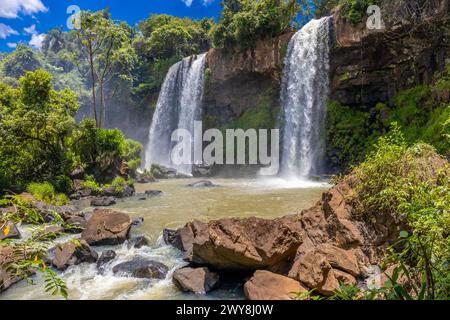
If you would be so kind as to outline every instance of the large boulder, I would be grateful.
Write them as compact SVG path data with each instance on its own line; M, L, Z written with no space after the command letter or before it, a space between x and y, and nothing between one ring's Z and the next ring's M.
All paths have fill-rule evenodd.
M72 205L66 205L58 207L56 212L61 216L61 218L65 221L75 216L81 216L85 215L83 213L79 211L77 207Z
M316 289L320 293L324 295L332 295L335 291L339 289L339 283L334 274L332 267L323 255L314 251L311 251L303 256L295 262L294 267L290 270L289 275L292 278L298 280L307 287L311 289Z
M245 283L244 288L245 297L250 300L291 300L295 299L297 294L307 291L299 282L293 279L267 271L259 270L255 272L252 278Z
M52 262L53 266L60 270L64 270L70 266L77 265L83 263L96 263L98 258L98 254L90 247L86 241L82 240L73 240L58 246L56 248L55 256Z
M219 274L212 272L206 267L200 268L193 268L187 267L176 270L173 275L173 281L178 288L183 291L188 292L192 292L196 294L205 294L214 289L219 285Z
M175 246L180 247L186 251L186 260L192 263L203 265L208 265L221 270L240 270L277 269L283 264L287 264L294 257L298 247L302 242L301 231L295 217L285 217L280 219L268 220L258 218L240 219L226 219L214 221L207 224L196 221L189 224L177 231L174 241Z
M342 249L330 244L325 244L318 246L317 251L323 254L332 267L346 272L356 277L360 275L360 269L358 265L357 257L352 250L346 250Z
M194 221L187 224L183 227L177 230L165 229L163 231L163 237L166 244L171 245L176 248L184 252L191 252L192 246L194 239L194 234L196 230L200 230L204 227L204 223L198 221Z
M163 264L158 262L139 258L134 260L122 263L119 264L113 267L113 274L121 276L129 276L137 278L160 279L164 279L166 276L168 271L168 267Z
M355 286L358 282L356 278L350 274L343 271L337 269L333 269L333 272L335 277L340 284L342 283L343 284L347 286Z
M90 245L114 245L123 243L128 239L130 230L132 223L132 219L127 214L107 209L99 209L101 210L96 210L88 221L85 228L82 233L81 237Z
M0 221L0 240L11 239L20 239L21 235L19 231L13 221L7 220L9 221L4 222Z
M302 244L298 249L293 263L288 273L289 277L297 280L306 287L326 296L332 295L339 287L341 282L350 285L357 284L357 279L363 276L362 271L371 264L377 264L381 262L384 256L385 248L391 243L387 237L383 239L378 243L381 247L374 246L378 236L374 236L374 227L353 214L351 204L348 199L353 197L355 182L353 175L348 177L323 194L322 201L318 202L315 206L300 213L299 218L302 230Z

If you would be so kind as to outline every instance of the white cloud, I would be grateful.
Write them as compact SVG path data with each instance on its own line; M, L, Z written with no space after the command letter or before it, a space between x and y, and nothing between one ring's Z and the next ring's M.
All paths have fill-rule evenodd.
M7 43L7 46L10 48L16 48L17 47L17 43Z
M2 23L0 23L0 39L4 39L11 35L17 35L20 34L9 26Z
M35 34L37 33L36 29L36 25L34 24L29 27L24 28L24 31L28 34Z
M5 18L18 18L19 13L23 13L27 15L31 15L31 14L40 12L44 12L49 11L42 2L41 0L0 0L0 17Z
M194 0L182 0L185 4L186 6L190 7L192 5L193 1ZM202 0L204 6L206 6L212 3L215 0Z
M29 40L29 45L35 48L40 49L44 40L46 36L46 34L33 34L30 41Z

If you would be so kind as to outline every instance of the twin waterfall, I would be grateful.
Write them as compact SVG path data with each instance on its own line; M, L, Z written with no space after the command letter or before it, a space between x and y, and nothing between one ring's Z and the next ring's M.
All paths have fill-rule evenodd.
M174 130L179 129L185 129L193 134L194 126L194 121L200 121L202 117L202 110L201 106L203 93L206 54L185 58L171 67L166 77L161 90L149 132L149 141L146 148L145 161L145 168L150 169L152 164L156 164L175 169L180 173L189 175L192 171L192 165L175 165L171 163L171 150L175 143L171 142L171 137Z
M325 145L325 132L326 106L329 90L329 59L331 18L327 17L319 20L312 20L293 36L289 44L288 51L285 61L285 68L283 72L283 78L281 95L282 111L282 133L281 176L288 178L307 178L312 175L318 175L323 173L324 167Z
M329 59L331 18L327 17L319 20L313 20L296 33L289 43L288 51L285 61L281 94L282 111L281 124L282 137L280 174L284 177L306 179L310 176L321 174L324 166L326 102L329 90ZM162 87L150 128L149 141L146 150L145 166L148 170L153 163L176 169L179 173L192 174L192 165L182 165L178 166L171 164L170 157L171 150L175 143L171 141L172 132L176 129L186 129L193 133L194 121L201 120L202 116L202 110L201 106L204 86L204 77L206 54L202 54L184 59L170 68Z

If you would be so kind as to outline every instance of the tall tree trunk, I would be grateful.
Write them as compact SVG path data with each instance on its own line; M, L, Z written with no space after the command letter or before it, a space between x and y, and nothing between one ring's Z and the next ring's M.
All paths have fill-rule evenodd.
M96 122L96 126L100 128L99 123L97 115L96 106L96 102L95 83L95 79L94 64L93 59L92 44L89 44L89 57L90 67L92 82L92 93L93 105L93 109L94 117Z
M100 117L100 127L104 126L106 122L106 106L104 94L104 85L103 80L100 80L100 98L101 102Z

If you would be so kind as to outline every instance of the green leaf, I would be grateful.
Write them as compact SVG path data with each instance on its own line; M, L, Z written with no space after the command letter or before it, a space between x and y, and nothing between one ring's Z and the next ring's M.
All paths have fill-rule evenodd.
M402 238L408 238L409 234L407 231L401 231L399 235L401 239Z

